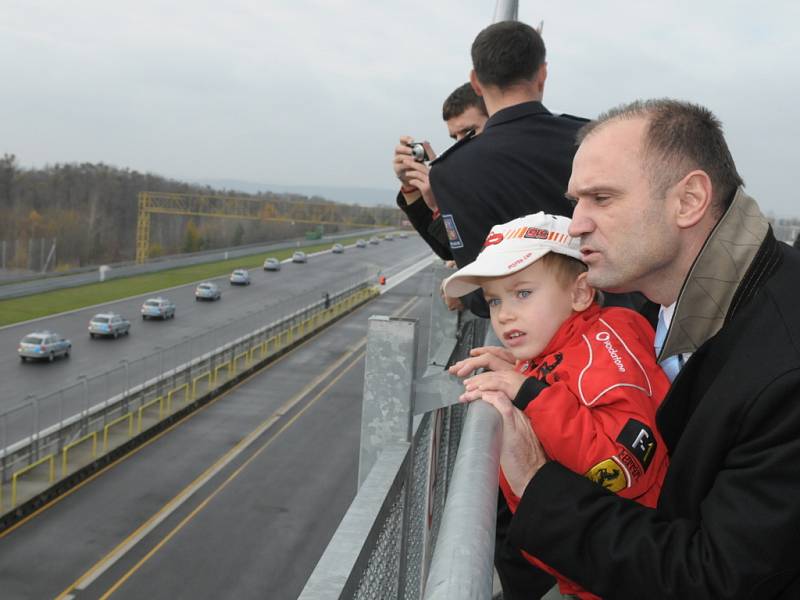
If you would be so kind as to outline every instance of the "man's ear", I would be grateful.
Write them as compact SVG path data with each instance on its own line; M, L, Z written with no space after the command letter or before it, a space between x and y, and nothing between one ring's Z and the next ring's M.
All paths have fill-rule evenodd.
M547 77L547 62L544 62L537 71L536 80L537 89L541 95L544 91L545 82Z
M591 305L595 298L595 289L589 285L587 280L588 272L582 272L576 279L572 288L572 307L573 311L578 312L585 310Z
M696 170L687 174L676 186L676 192L678 196L678 204L676 218L676 224L681 228L690 228L702 220L712 210L713 199L712 184L707 173L701 170Z
M470 70L470 76L469 78L471 86L476 94L479 96L483 96L482 90L481 86L474 69Z

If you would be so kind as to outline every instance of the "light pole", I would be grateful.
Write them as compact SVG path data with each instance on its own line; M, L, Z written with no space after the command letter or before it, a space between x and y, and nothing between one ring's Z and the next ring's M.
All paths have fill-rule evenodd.
M88 382L87 378L85 374L82 374L76 377L77 381L83 384L84 392L84 428L81 434L85 435L88 431L89 409L89 401Z
M124 384L123 393L123 403L124 409L126 412L128 407L129 379L129 363L127 359L120 359L119 362L124 368L125 372Z
M189 342L193 337L187 334L182 337L181 342L186 348L186 360L184 366L185 370L191 375L190 366L192 359L192 346Z
M39 410L38 401L34 394L27 394L24 401L26 405L30 402L32 408L31 439L35 441L39 428ZM33 446L36 448L36 445Z
M163 386L162 382L163 374L163 354L164 348L158 344L154 349L158 356L158 362L159 366L158 375L156 382L157 388L161 393Z

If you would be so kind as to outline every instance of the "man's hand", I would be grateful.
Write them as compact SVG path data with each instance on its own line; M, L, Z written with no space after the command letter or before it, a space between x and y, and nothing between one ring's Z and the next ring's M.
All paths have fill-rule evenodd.
M500 371L513 370L517 361L508 350L499 346L486 346L472 349L469 358L454 363L449 369L450 373L459 377L464 377L481 368L492 371Z
M459 311L464 310L464 306L459 297L454 298L446 295L444 291L444 279L440 286L440 296L442 300L447 307L451 311Z
M412 153L411 149L407 144L412 142L413 138L409 136L402 136L399 140L400 143L395 147L393 164L393 168L396 176L401 182L404 187L410 185L408 180L406 177L406 167L403 159L412 157Z
M418 162L409 156L402 159L402 166L405 170L404 177L408 184L418 189L422 195L423 200L431 211L436 211L438 207L429 182L429 174L430 168L424 163Z
M459 399L463 401L468 401L480 398L487 392L500 392L507 397L512 399L516 397L522 385L526 379L524 375L514 370L501 370L497 371L486 371L473 377L464 380L465 392Z
M511 403L509 397L502 392L483 392L482 399L496 408L500 414L503 422L503 437L501 447L501 466L512 491L516 496L521 497L530 480L547 461L547 457L541 444L535 434L527 417Z

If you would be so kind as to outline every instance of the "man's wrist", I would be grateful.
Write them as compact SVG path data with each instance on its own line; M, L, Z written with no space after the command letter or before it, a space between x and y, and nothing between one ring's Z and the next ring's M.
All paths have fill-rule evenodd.
M407 205L409 205L419 200L422 196L421 192L417 188L413 186L401 186L400 192L403 196L405 200Z

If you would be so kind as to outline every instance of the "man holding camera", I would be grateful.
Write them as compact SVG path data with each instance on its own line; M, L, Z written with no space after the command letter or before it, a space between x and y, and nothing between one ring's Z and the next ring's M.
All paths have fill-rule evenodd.
M410 136L403 136L395 150L393 165L395 173L402 185L397 197L397 204L404 212L412 225L438 256L445 260L453 260L447 233L443 224L435 198L430 188L428 162L434 159L435 155L428 142L415 142ZM474 92L470 83L465 83L452 92L444 102L442 112L451 138L459 142L481 132L488 117L483 99Z
M489 118L481 135L465 140L431 163L430 181L448 236L450 249L459 268L475 259L491 226L539 211L570 217L572 210L564 196L575 151L575 135L586 120L551 114L541 103L547 71L544 44L539 34L528 25L513 20L492 24L478 34L472 46L473 69L470 78L472 86L485 101Z

